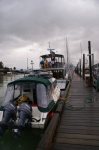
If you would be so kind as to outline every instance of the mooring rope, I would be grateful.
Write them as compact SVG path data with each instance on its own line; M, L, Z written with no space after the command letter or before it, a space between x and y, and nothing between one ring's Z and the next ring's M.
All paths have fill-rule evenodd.
M82 107L75 108L72 104L69 103L68 98L70 97L64 98L60 97L60 99L65 101L66 104L65 109L73 111L76 111L84 109L87 103L93 103L94 101L94 99L96 95L96 93L93 93L91 94L84 99L84 103Z

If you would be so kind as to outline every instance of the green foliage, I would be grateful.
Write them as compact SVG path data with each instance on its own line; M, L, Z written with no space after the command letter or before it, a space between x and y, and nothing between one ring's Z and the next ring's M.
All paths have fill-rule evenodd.
M7 67L4 67L5 71L8 72L11 70Z
M4 68L3 67L3 62L1 60L0 65L0 69Z
M3 63L4 62L0 61L0 72L2 72L6 73L12 71L12 68L9 68L5 66L5 68ZM13 70L16 70L16 67L14 67Z
M16 67L14 67L13 70L16 70Z

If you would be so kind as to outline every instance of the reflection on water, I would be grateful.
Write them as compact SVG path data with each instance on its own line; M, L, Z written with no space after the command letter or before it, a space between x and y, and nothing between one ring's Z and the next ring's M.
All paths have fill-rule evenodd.
M29 150L27 149L31 150L35 150L39 141L40 141L42 135L44 131L41 129L28 129L24 131L21 138L17 138L19 139L14 138L12 131L8 130L6 131L4 136L0 137L0 150ZM24 76L23 74L19 75L4 75L0 76L0 104L1 106L1 102L6 90L7 84L12 81L16 79L20 78Z
M43 133L43 131L39 129L28 129L25 131L24 132L21 138L14 138L13 133L12 135L11 131L6 131L5 135L1 137L0 138L0 150L36 150L37 145L40 140Z

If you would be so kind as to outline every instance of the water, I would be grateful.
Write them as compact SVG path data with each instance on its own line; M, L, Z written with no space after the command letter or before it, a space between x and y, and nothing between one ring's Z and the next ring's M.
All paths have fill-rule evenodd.
M41 129L27 129L25 130L20 138L14 138L14 136L12 130L10 130L10 129L6 131L3 137L2 135L0 138L0 150L27 150L27 149L31 150L35 150L42 136L44 131ZM20 78L24 76L23 74L19 75L4 75L0 76L0 104L1 106L2 99L4 95L6 90L7 84L8 83L16 79Z
M28 129L24 131L21 137L22 138L14 138L14 136L12 132L13 131L7 130L6 133L5 132L4 136L0 137L0 150L36 150L36 148L38 144L38 143L40 140L43 134L43 131L39 129Z

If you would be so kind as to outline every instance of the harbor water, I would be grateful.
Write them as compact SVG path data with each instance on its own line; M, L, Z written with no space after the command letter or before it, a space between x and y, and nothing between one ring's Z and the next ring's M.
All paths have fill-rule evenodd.
M42 136L44 131L41 129L28 129L24 130L24 131L21 137L19 138L15 138L13 133L12 130L11 131L10 129L6 131L4 135L5 136L0 136L0 150L27 150L27 149L31 150L35 150ZM1 106L3 96L4 96L6 90L7 84L8 83L16 79L20 78L24 76L24 74L19 74L21 75L1 75L0 78L0 104Z

